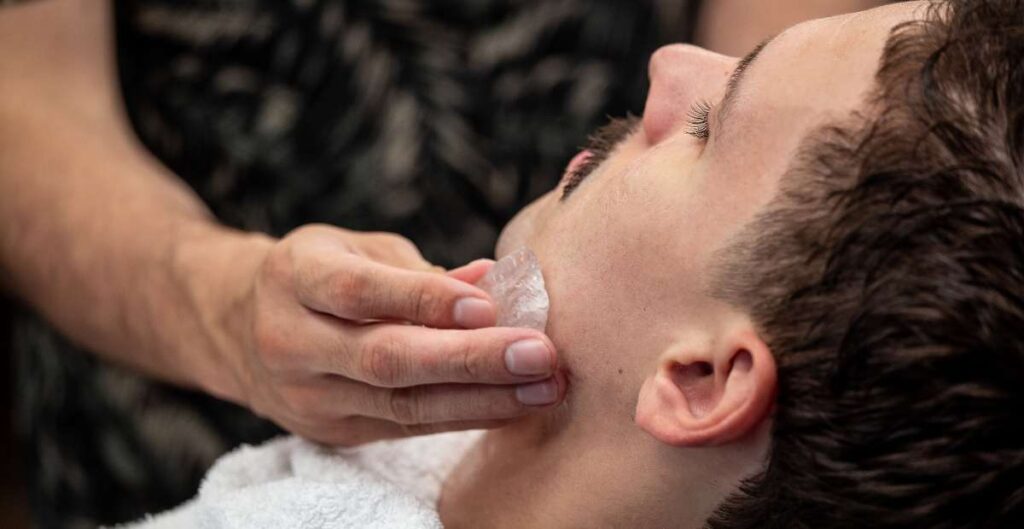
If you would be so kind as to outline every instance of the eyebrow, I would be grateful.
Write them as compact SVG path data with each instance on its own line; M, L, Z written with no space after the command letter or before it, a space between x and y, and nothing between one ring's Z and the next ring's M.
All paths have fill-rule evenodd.
M730 109L734 104L747 72L763 51L775 38L775 35L762 41L741 59L733 71L727 83L726 90L719 108L718 119L720 128L725 129L724 125Z

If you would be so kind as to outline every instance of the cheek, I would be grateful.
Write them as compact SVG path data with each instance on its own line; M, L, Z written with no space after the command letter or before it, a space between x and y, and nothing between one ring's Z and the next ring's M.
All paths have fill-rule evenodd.
M542 264L551 302L548 333L559 349L562 361L578 379L587 381L589 388L621 387L624 392L632 390L625 382L636 377L657 353L673 329L672 315L679 314L679 305L684 298L688 283L676 273L689 265L675 251L677 241L663 230L656 204L643 198L654 194L632 193L641 190L624 187L601 189L586 189L590 202L571 205L572 209L551 222L531 243Z
M609 361L620 346L608 331L623 324L624 313L620 310L619 289L612 286L616 281L611 277L605 248L595 247L592 242L595 231L570 218L560 218L539 238L531 243L541 263L550 300L550 308L547 332L559 350L560 362L576 379L590 381L602 375Z

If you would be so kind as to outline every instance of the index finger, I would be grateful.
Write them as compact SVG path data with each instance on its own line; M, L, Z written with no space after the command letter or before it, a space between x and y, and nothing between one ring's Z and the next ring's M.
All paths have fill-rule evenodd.
M296 271L295 291L299 301L308 308L352 321L375 320L401 320L437 328L476 328L492 326L496 321L496 310L488 295L477 287L446 275L422 271L412 271L385 265L357 255L343 253L324 259L298 264Z

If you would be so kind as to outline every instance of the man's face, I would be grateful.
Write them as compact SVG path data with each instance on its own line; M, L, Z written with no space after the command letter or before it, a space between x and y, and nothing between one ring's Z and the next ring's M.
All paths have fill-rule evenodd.
M684 334L728 318L733 310L707 295L708 287L715 274L713 256L771 200L799 145L816 126L858 110L871 87L886 36L891 28L923 7L917 1L798 25L771 40L744 69L739 60L685 45L666 46L654 54L649 65L651 87L642 120L602 163L562 200L566 181L522 211L507 227L498 245L498 257L524 245L532 248L541 262L551 298L548 332L560 350L561 360L572 375L571 396L581 402L623 402L621 412L630 413L640 384L660 352ZM707 138L700 138L705 104L709 106Z

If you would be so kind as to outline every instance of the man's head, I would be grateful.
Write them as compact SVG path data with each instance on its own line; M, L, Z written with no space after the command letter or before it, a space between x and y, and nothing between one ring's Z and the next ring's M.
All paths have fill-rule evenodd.
M642 122L607 132L596 144L617 143L608 155L598 152L574 160L561 187L526 210L504 234L499 254L525 243L538 253L552 299L549 329L570 374L569 402L552 429L600 445L602 437L634 457L639 468L671 468L662 478L683 487L697 527L736 486L736 478L755 474L710 523L717 527L959 527L983 517L990 527L1004 527L1024 509L1024 421L1013 414L1024 406L1024 139L1024 2L991 0L948 4L904 4L798 25L741 61L685 46L665 47L651 59L651 89Z

